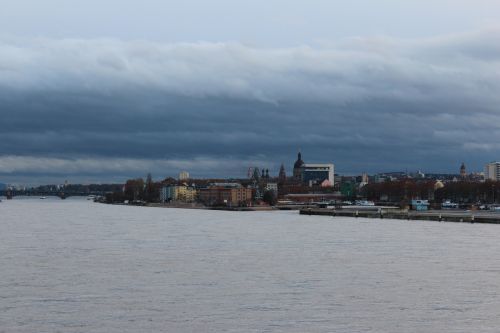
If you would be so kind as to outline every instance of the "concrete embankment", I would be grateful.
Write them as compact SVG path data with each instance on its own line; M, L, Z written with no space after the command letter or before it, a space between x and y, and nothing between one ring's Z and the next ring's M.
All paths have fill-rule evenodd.
M305 209L301 209L299 214L306 215L314 215L329 216L371 218L375 218L379 219L383 218L390 219L413 220L419 220L447 222L487 223L494 224L500 224L500 214L498 214L487 212L472 212L460 211L448 212L444 211L420 212L397 210L340 210L321 208L309 208Z

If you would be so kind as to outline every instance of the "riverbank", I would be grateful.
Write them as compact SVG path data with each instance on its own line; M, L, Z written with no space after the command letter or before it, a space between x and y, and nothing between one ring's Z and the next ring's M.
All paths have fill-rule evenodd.
M212 210L235 211L268 211L279 210L278 208L269 206L264 206L242 207L208 207L198 203L170 203L166 204L156 203L149 203L145 205L146 207L167 208L191 209Z
M323 216L364 218L385 219L416 220L420 220L444 222L486 223L491 224L500 224L500 214L491 212L483 211L428 211L422 212L401 210L397 209L379 210L356 210L352 209L346 210L340 210L324 208L307 208L299 210L301 215L318 215Z

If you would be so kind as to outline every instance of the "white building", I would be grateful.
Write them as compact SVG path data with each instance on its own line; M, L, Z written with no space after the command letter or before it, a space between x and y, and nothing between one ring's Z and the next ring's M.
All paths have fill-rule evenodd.
M190 178L189 172L185 171L183 171L179 173L179 177L178 177L180 181L186 180Z
M485 165L485 179L488 180L499 181L500 179L500 162L492 162Z
M303 183L310 184L321 184L326 180L330 183L330 187L334 185L334 164L304 164L302 167L302 179Z
M271 191L275 193L276 195L278 192L278 184L276 183L267 183L265 188L267 192L268 191Z
M163 203L172 201L191 202L195 201L197 192L195 188L190 186L182 185L172 185L170 186L165 186L161 188L160 193L160 201Z

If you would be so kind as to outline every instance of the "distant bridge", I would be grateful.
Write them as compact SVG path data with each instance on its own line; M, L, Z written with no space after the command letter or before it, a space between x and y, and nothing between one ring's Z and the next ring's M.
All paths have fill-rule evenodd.
M91 195L102 196L109 192L106 191L92 191L88 192L80 191L37 191L28 190L26 191L18 190L10 190L13 196L59 196L63 193L65 197L74 196L86 196ZM0 190L0 196L6 196L8 191L9 190Z

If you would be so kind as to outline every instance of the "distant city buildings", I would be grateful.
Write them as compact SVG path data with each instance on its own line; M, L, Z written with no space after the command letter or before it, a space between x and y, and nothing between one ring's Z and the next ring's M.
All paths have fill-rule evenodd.
M265 189L266 191L270 191L274 193L276 196L278 193L278 183L273 183L269 182L265 184Z
M237 207L260 206L273 206L279 201L293 202L297 204L325 202L336 205L343 202L355 202L356 200L367 199L379 202L397 204L401 202L411 204L410 200L427 200L433 204L444 200L494 202L500 200L500 186L489 181L500 181L500 161L486 164L484 173L468 173L465 164L461 163L456 173L442 174L425 173L420 171L403 171L387 172L369 175L365 173L356 175L336 175L334 163L306 163L299 152L293 166L292 176L287 176L285 165L282 163L277 174L272 175L267 167L251 166L248 170L246 178L196 179L192 179L187 171L180 172L177 179L169 177L159 182L153 182L149 174L146 181L141 178L128 180L124 187L111 192L113 196L110 200L116 202L139 202L170 203L181 206L191 206L195 205ZM73 195L77 193L90 192L92 188L83 189L77 185L71 185L67 182L63 185L58 185L32 190L33 193L61 193ZM10 195L14 192L3 189L2 193Z
M199 190L199 201L208 206L228 206L232 207L241 206L251 206L253 199L253 192L251 188L244 187L240 184L234 183L216 183Z
M499 181L500 179L500 162L492 162L485 165L485 179L495 181Z
M401 171L380 173L373 175L364 174L344 176L335 175L335 165L331 163L305 163L300 151L293 165L292 176L287 177L285 166L281 164L277 176L270 175L269 169L255 166L248 168L247 179L217 180L207 181L191 179L192 187L197 189L192 196L182 194L186 187L179 186L180 181L174 181L176 186L163 188L161 197L164 201L187 200L195 200L207 206L222 206L235 207L265 205L274 205L273 200L298 204L318 202L338 203L343 201L350 202L366 198L380 202L398 203L403 202L418 210L425 209L428 202L454 197L447 191L456 191L465 186L481 186L485 179L500 180L500 162L489 163L486 167L486 177L481 173L468 173L464 163L461 163L458 173L442 174L425 173L419 170L415 172ZM184 172L179 175L179 179L189 178L188 174ZM488 197L489 193L483 194L484 200L495 200Z
M163 186L160 191L160 200L162 203L174 201L185 202L194 202L197 196L197 192L195 188L190 186L184 185L170 185L168 186Z
M295 180L310 186L315 185L319 185L323 187L332 187L334 184L334 164L330 163L306 163L302 160L302 156L299 151L297 160L294 164L293 172L293 176Z

